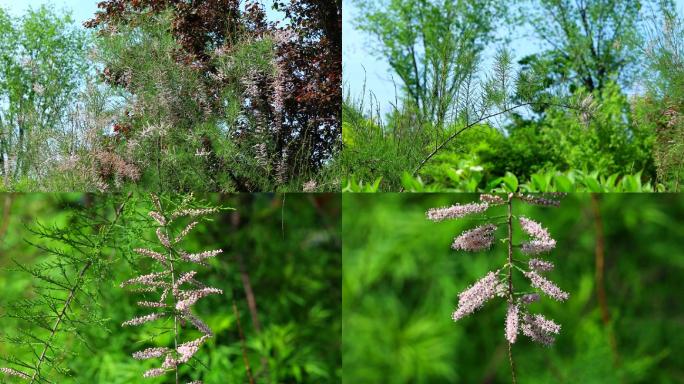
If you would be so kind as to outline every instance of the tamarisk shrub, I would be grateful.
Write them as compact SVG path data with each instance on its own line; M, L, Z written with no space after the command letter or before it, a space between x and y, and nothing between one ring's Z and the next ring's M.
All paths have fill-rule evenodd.
M507 206L507 215L495 217L502 222L486 224L467 231L455 238L452 248L456 250L471 251L483 251L491 249L494 243L497 224L506 226L507 234L504 240L507 245L507 257L501 267L489 272L481 279L459 294L458 306L452 315L452 320L457 321L475 312L489 301L498 297L506 300L507 310L504 331L504 336L508 342L509 358L514 383L516 382L514 362L512 356L511 345L517 341L517 335L521 333L536 342L549 346L555 342L554 336L559 334L561 326L540 314L532 314L528 305L541 299L539 294L520 291L513 284L513 271L518 270L528 280L531 287L552 299L563 303L570 296L542 274L555 268L552 262L540 259L538 255L548 253L556 246L556 242L542 225L526 217L513 215L513 202L517 200L528 204L557 207L559 203L557 194L548 197L510 193L505 200L500 196L481 194L479 203L459 204L448 207L430 209L427 213L427 219L437 222L450 219L459 219L467 216L481 214L495 206ZM513 245L513 218L518 220L521 229L530 239L519 245ZM514 247L524 256L532 256L525 261L514 258Z
M161 293L156 301L141 301L137 303L140 307L152 310L152 312L129 320L123 323L123 327L142 325L157 320L173 320L172 332L174 337L173 349L165 347L157 347L149 348L133 353L133 358L140 360L158 358L164 359L160 367L147 370L142 377L154 377L161 376L169 372L175 372L175 382L179 383L178 366L189 362L203 344L213 335L209 326L191 312L192 306L208 295L223 294L222 290L207 286L195 279L197 271L180 272L180 264L189 263L207 267L207 260L220 254L222 250L214 250L197 253L189 253L180 248L179 244L196 226L200 217L217 212L217 208L188 209L181 207L169 213L164 212L160 199L152 194L152 200L157 211L149 211L149 216L157 223L156 236L160 244L160 251L144 248L140 248L133 250L139 255L151 259L159 266L158 271L141 275L121 283L122 288L132 287L133 292ZM189 323L203 335L180 344L180 330L179 323ZM181 230L174 233L176 221L182 218L189 218L193 220Z

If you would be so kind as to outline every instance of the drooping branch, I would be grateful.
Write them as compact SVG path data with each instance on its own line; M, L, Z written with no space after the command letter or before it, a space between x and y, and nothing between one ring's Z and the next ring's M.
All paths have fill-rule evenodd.
M431 151L418 165L412 172L410 176L415 176L425 165L430 160L438 153L444 149L450 142L467 130L485 121L511 112L528 106L535 105L552 106L582 111L584 108L580 106L575 106L566 104L550 103L525 102L525 103L518 104L489 114L479 116L476 120L468 123L463 127L451 134ZM401 192L405 191L404 190L403 186L400 191Z

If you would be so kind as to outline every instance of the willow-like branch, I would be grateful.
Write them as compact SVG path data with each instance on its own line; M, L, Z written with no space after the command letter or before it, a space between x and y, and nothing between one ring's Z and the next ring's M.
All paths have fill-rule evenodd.
M44 343L43 350L39 356L30 379L29 384L35 383L41 379L40 370L42 365L46 359L48 350L51 348L51 344L71 305L75 297L76 292L80 289L85 279L85 275L93 264L92 258L86 262L81 269L76 280L70 289L63 306L59 312L54 324L50 330L50 334L48 338ZM123 203L116 209L114 218L112 222L108 227L107 232L102 236L94 247L99 253L101 247L108 238L112 228L115 226L121 216L125 205L133 194L130 191Z

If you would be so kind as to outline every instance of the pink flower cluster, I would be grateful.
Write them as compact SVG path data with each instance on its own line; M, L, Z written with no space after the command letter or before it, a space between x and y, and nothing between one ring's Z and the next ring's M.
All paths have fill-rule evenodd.
M506 201L501 197L497 195L484 194L480 194L480 201L484 203L486 203L490 205L501 205L506 203Z
M205 208L203 209L185 209L176 211L171 214L170 217L173 220L182 217L197 217L215 213L219 210L215 208Z
M519 220L523 230L532 237L532 240L526 243L522 244L521 249L522 253L533 255L549 251L556 247L556 241L551 238L547 230L538 223L522 216Z
M494 232L497 227L492 224L486 224L465 232L456 238L452 245L453 250L475 251L479 251L487 249L490 249L494 241Z
M560 325L551 320L547 319L543 316L539 314L531 315L526 313L523 317L523 321L521 325L521 329L522 333L534 341L548 346L553 344L555 341L554 334L558 334L560 331Z
M165 317L165 313L154 313L152 314L146 315L144 316L136 317L123 323L122 322L122 326L134 326L141 325L145 323L149 322Z
M516 339L517 339L519 318L519 309L517 305L513 304L509 304L507 312L506 320L505 335L507 340L511 343L515 343Z
M0 372L1 372L7 375L12 376L18 377L25 380L29 380L31 379L29 375L23 372L10 368L0 368Z
M534 302L539 301L540 297L539 294L533 293L531 294L526 294L521 297L520 300L523 304L530 304Z
M484 212L490 206L486 203L471 203L467 204L456 204L450 207L434 208L427 210L427 217L428 219L436 222L451 219L461 218L471 214Z
M207 296L211 294L223 294L223 291L219 289L206 287L198 290L184 291L179 291L179 297L182 299L176 303L176 309L179 311L186 311L200 299Z
M527 278L530 279L532 286L539 289L548 296L558 301L564 301L568 299L569 295L568 293L563 291L557 286L553 283L545 278L534 271L524 273Z
M537 314L531 315L528 311L528 305L541 299L538 293L517 294L513 288L513 274L516 270L521 270L532 286L551 298L561 302L569 299L569 295L539 273L553 270L554 263L537 258L530 258L527 262L530 271L523 271L513 254L512 202L517 199L527 203L548 206L558 206L558 201L542 196L523 195L512 193L505 199L500 196L484 194L480 196L480 203L458 204L449 207L430 209L427 213L427 219L434 221L441 221L483 212L491 206L507 204L508 210L507 222L509 237L507 238L509 250L504 268L506 272L505 276L500 271L490 272L470 287L459 294L458 305L452 316L453 321L457 321L481 308L486 302L497 296L507 300L507 309L504 335L509 344L515 343L520 332L535 341L550 346L555 340L554 336L560 332L560 325ZM531 237L529 241L522 244L520 249L523 254L534 255L549 251L556 246L556 242L542 225L525 217L520 217L519 221L523 231ZM497 228L494 224L485 224L464 232L453 240L452 246L454 250L479 251L490 249L494 242L494 234Z
M490 272L472 286L459 294L459 301L457 309L452 313L452 319L456 321L474 312L482 306L486 302L496 296L499 289L500 283L498 279L499 270L494 272Z
M535 258L531 258L528 262L528 264L529 268L535 271L539 272L543 272L552 270L554 268L554 264L551 262Z
M175 244L183 240L198 223L197 221L193 221L184 228L176 238L175 237L174 244Z
M159 347L155 348L150 348L140 351L133 353L133 358L140 360L155 358L161 357L172 351L168 348Z
M196 263L202 265L206 265L204 262L206 259L214 257L223 252L220 248L219 250L205 251L200 253L190 254L184 251L179 251L180 258L186 261Z
M519 198L524 201L530 204L544 206L550 206L557 207L561 204L558 200L547 198L543 196L535 195L531 195L520 195Z
M146 256L154 259L158 261L163 264L167 264L167 260L165 256L160 253L147 249L142 248L138 248L133 251L143 256Z

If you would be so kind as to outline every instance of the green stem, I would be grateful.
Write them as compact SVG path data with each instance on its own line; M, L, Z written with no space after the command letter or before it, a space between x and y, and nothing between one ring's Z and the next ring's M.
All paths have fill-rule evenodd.
M512 240L513 242L512 223L512 203L513 195L512 193L508 195L507 205L508 211L507 219L508 239L508 256L507 254L508 261L507 265L508 265L508 305L513 305L514 301L513 293L512 274L513 267L519 268L513 264L513 247ZM516 384L516 379L515 366L512 354L512 344L509 340L508 345L508 354L512 377L512 383Z

